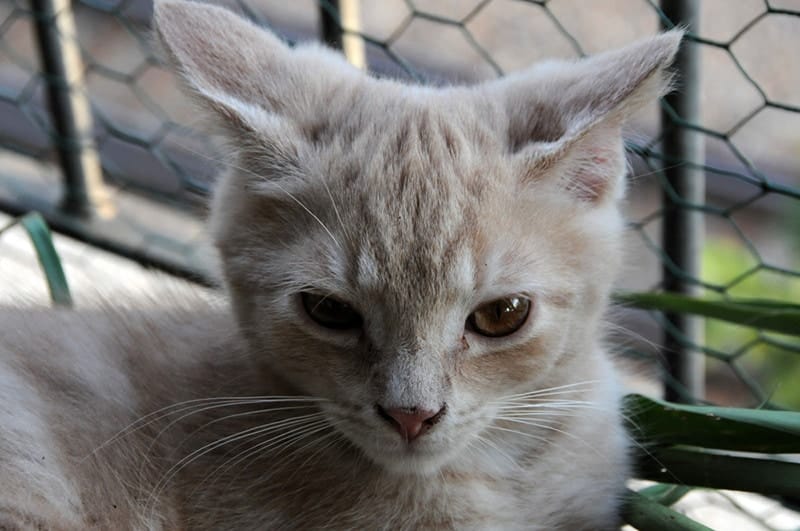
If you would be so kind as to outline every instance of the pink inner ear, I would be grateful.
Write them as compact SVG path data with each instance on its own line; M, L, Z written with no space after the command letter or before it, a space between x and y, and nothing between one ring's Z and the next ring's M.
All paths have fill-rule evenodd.
M619 159L620 155L610 149L593 147L588 149L573 161L566 177L567 181L566 189L579 199L588 202L598 202L605 196L608 190L614 186L619 173L622 169Z
M588 172L582 172L575 180L571 180L566 189L579 199L583 201L592 202L598 202L603 196L608 186L607 180L600 175Z

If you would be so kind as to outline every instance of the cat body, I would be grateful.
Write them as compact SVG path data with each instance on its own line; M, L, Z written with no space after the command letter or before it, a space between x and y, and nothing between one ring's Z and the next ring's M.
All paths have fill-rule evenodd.
M0 309L0 529L608 529L618 525L619 500L628 471L628 443L620 420L617 375L602 342L601 319L620 259L623 223L617 205L623 190L624 158L620 128L633 109L663 93L680 34L671 33L578 63L555 62L475 87L426 88L370 78L317 45L290 50L270 34L218 7L177 1L156 3L155 30L167 58L228 145L227 171L216 191L210 224L224 269L225 295L219 300L202 296L157 294L156 304L97 305L72 311Z

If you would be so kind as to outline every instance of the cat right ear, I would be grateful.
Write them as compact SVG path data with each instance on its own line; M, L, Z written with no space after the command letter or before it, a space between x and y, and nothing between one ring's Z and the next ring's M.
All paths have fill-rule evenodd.
M508 142L523 179L534 181L555 181L564 189L583 202L595 204L618 199L622 192L625 162L621 127L634 111L668 92L671 86L671 75L667 70L677 52L683 33L678 29L637 42L624 48L573 62L558 61L548 62L495 82L494 87L499 90L508 116Z

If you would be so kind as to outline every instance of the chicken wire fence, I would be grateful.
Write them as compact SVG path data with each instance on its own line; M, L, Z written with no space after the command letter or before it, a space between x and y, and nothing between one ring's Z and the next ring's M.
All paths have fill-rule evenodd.
M631 0L578 1L464 0L306 1L238 0L225 4L292 41L319 39L344 50L349 60L379 75L438 83L472 82L504 74L548 57L574 58L617 46L678 24L690 29L677 65L679 90L659 105L645 110L634 122L628 144L632 174L628 213L631 240L628 270L619 288L797 300L800 296L800 190L800 66L793 53L800 48L800 2L759 0L686 2ZM196 130L195 115L177 90L175 80L154 54L148 37L151 0L0 0L0 208L15 215L36 208L58 230L148 264L203 281L204 236L199 220L219 163L210 140ZM800 376L800 345L782 336L711 321L703 323L678 315L665 316L627 310L621 313L621 328L635 331L625 339L630 355L661 361L670 396L736 404L800 407L800 395L790 382Z

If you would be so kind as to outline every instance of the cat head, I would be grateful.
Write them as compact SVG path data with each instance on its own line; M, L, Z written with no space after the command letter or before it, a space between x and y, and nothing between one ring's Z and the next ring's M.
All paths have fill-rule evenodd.
M630 113L668 90L668 68L682 35L671 32L584 60L546 62L504 78L468 87L430 88L374 78L348 65L340 55L315 44L290 49L270 33L219 7L173 0L156 2L155 31L168 59L226 143L228 169L216 191L211 223L238 321L261 365L295 391L327 399L324 412L344 435L374 461L396 471L431 472L452 458L494 421L500 400L510 395L597 378L599 322L619 263L623 225L617 205L623 194L625 164L621 128Z

